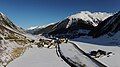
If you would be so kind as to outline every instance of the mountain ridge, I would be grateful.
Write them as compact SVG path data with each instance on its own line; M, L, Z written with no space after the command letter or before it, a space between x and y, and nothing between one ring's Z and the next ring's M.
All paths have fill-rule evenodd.
M9 19L5 14L1 13L0 14L0 67L1 67L1 65L5 67L10 61L12 61L20 56L26 49L27 44L31 41L28 41L32 39L28 37L27 34L24 29L21 28L17 26L13 23Z
M41 29L43 28L34 28L30 30L27 30L27 32L37 35L38 34L42 34L49 33L50 35L55 32L56 32L56 34L62 33L58 30L61 30L63 34L64 33L68 33L69 31L68 32L69 29L74 30L78 29L76 28L82 28L80 27L82 24L82 27L86 28L89 27L90 29L97 26L98 24L99 23L106 19L107 18L113 15L114 14L110 13L102 12L104 13L100 12L94 12L84 11L79 12L81 13L77 13L67 17L67 18L61 21L59 21L59 22L52 25L51 24L49 29L49 26L45 28ZM87 27L85 27L83 26L87 25ZM44 33L44 30L48 30L46 31Z
M98 19L102 20L102 21L106 19L107 16L112 16L113 15L113 13L107 13L107 12L89 12L89 11L81 11L81 12L74 14L67 17L68 18L71 19L75 17L75 18L81 18L81 19L84 19L84 16L83 17L81 17L78 15L85 14L86 16L87 14L99 15L100 13L101 17L99 18ZM55 24L55 23L51 23L46 25L43 25L43 26L33 26L33 27L28 28L26 30L32 30L32 29L36 29L36 28L42 28L42 27L45 27L51 25L51 24ZM107 15L104 18L102 18L103 15ZM91 20L91 18L88 19L85 19L86 21L90 19ZM102 15L102 14L104 14ZM97 19L95 18L95 19ZM77 15L77 16L76 16ZM99 17L99 16L98 17ZM95 26L96 26L96 25Z

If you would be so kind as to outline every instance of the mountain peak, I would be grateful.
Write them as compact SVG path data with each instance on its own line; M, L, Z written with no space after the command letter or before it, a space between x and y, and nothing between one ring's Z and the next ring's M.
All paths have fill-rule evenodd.
M13 23L12 24L12 20L11 22L8 17L4 14L1 12L0 13L0 26L1 26L7 29L17 31L23 33L24 33L24 30L17 26Z
M1 11L0 14L0 15L5 16Z
M93 26L97 26L100 21L103 21L107 18L113 15L112 13L102 12L94 12L84 11L79 12L81 13L77 13L68 17L72 22L72 19L80 19L86 22L86 24L92 24ZM69 23L71 26L72 23L73 22Z
M119 26L120 24L120 10L119 12L108 18L104 21L102 22L94 29L89 33L91 36L91 33L93 37L100 37L102 35L108 34L106 35L111 36L112 36L117 32L120 30Z
M63 29L63 34L64 33L68 31L64 31L65 28L65 30L69 29L74 30L75 29L84 27L87 28L89 27L91 30L94 26L95 28L98 24L99 23L100 23L106 19L107 18L113 15L112 13L102 12L92 12L86 11L82 11L78 13L77 13L67 17L67 18L63 20L58 23L53 25L54 26L49 25L45 26L40 26L32 27L27 29L29 33L30 32L35 33L33 32L37 33L35 32L39 33L40 31L40 35L42 30L42 32L47 29L48 30L48 27L50 31L49 32L51 32L51 33L55 31L57 31L58 34L60 29L62 31ZM48 31L46 32L48 33Z
M44 28L50 25L56 24L54 23L50 23L50 24L39 26L33 26L27 29L27 30L31 30Z
M79 18L85 20L89 20L90 21L91 20L92 22L92 18L90 17L93 17L93 19L98 19L103 20L107 19L105 18L113 15L113 13L101 12L96 12L84 11L79 12L81 13L77 13L73 15L69 16L69 18Z
M89 11L82 11L79 13L90 14L92 13Z
M4 13L0 12L0 15Z
M3 20L3 17L6 21L7 17L3 14L5 13L0 12L0 20Z

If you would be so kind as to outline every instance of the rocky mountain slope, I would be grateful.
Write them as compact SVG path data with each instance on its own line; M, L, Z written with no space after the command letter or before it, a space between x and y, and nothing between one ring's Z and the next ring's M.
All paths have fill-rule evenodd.
M26 36L26 32L21 28L13 24L7 17L8 16L6 16L2 13L0 13L0 65L5 66L11 61L18 57L25 51L26 47L24 46L28 46L25 44L27 44L31 41L29 41L30 39Z
M64 35L69 37L71 35L84 35L88 34L89 31L96 27L96 26L107 18L113 15L111 13L107 13L103 12L104 13L100 12L94 12L94 13L87 11L81 11L81 12L67 17L67 18L62 21L59 22L48 26L44 28L35 29L37 28L35 28L31 30L29 30L27 31L31 33L32 31L32 34L44 34L45 36L48 35L46 36L53 35L54 35L58 37Z
M102 22L95 28L91 31L90 32L89 34L93 36L94 37L98 37L102 35L107 34L108 36L112 36L120 30L120 26L119 28L120 24L120 12L117 13L112 16L108 18L104 21Z
M99 45L110 46L120 46L119 43L120 45L120 37L119 39L120 35L120 26L119 28L120 24L120 12L117 12L117 13L112 16L111 16L100 23L99 22L98 26L95 27L91 30L90 30L86 36L82 36L74 40L77 41L87 43L95 44Z
M6 16L2 13L0 13L0 25L10 29L16 31L23 33L25 32L23 29L13 24L7 17L8 16Z

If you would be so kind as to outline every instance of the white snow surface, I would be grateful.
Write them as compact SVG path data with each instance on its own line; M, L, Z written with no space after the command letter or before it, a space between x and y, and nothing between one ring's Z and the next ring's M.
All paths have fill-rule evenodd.
M118 32L113 36L111 37L107 35L102 36L98 38L94 38L86 36L83 36L79 38L73 39L72 43L73 42L76 43L79 47L87 53L89 53L91 51L96 51L100 49L101 50L108 52L112 52L113 54L110 56L109 57L105 56L100 58L96 58L96 59L104 64L109 67L120 67L120 62L119 64L120 60L120 37L119 39L120 35L120 31Z
M113 15L112 13L100 12L94 12L94 13L87 11L82 11L79 13L75 14L68 17L71 21L70 20L69 25L72 24L72 19L81 19L85 21L92 22L93 27L94 26L97 26L99 24L94 22L98 22L98 20L101 21L103 21L107 18Z
M112 13L100 12L92 12L94 13L87 11L80 11L82 12L69 16L70 20L72 18L79 18L86 21L90 21L93 22L93 20L97 21L98 20L102 20L102 21L109 17L113 15Z
M83 42L71 41L75 43L79 46L79 47L87 53L89 53L91 51L95 50L96 51L100 49L105 51L108 52L113 52L114 55L112 55L109 57L106 56L99 58L96 59L101 62L107 66L110 67L120 67L120 62L119 64L120 60L120 47L118 46L105 46L96 44L92 44ZM100 42L102 42L101 40Z
M64 62L60 57L58 57L55 51L55 49L41 48L33 47L35 48L31 48L26 51L22 56L16 59L12 62L10 64L9 63L7 67L69 67L69 65Z
M4 19L8 19L7 18L1 11L0 13Z
M65 57L68 57L73 61L82 65L85 64L86 66L84 67L100 67L98 65L94 63L91 59L86 56L81 52L76 49L72 44L68 43L63 43L65 44L61 44L60 47L61 51Z
M56 23L51 23L46 25L40 26L34 26L27 29L28 30L40 29L47 27L47 26L55 24Z
M39 28L39 26L34 26L27 29L28 30L32 30L36 28Z

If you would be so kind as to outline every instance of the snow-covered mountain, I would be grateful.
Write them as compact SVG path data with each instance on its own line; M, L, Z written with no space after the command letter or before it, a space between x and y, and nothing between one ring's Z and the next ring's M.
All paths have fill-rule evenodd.
M89 35L92 35L94 37L99 37L99 36L107 34L109 36L114 36L114 34L116 34L119 30L120 32L120 26L119 28L120 24L120 10L119 12L108 18L104 21L102 22L96 27L91 31L90 31Z
M28 44L30 39L28 38L25 31L21 28L13 24L7 17L8 16L6 16L2 13L0 13L0 66L1 67L1 65L4 66L5 66L11 61L18 57L23 53L26 48L25 49L26 44Z
M100 21L103 21L110 16L112 16L112 13L100 12L92 12L94 13L87 11L82 11L79 13L75 14L68 17L71 21L74 19L82 19L83 21L87 21L85 22L93 25L93 26L97 26ZM70 23L69 22L69 24L70 24Z
M35 34L39 34L46 33L50 31L51 31L55 24L56 26L56 23L55 23L51 23L47 25L39 26L31 27L26 30L28 33Z
M100 12L92 12L94 13L87 11L81 11L81 12L67 17L67 18L63 20L58 22L59 23L53 24L51 25L53 26L50 25L46 27L42 28L40 27L39 29L39 26L35 27L32 27L32 30L31 29L27 31L31 33L32 32L32 34L41 34L45 33L53 34L68 33L69 30L79 30L80 28L84 28L91 29L98 25L98 23L102 22L104 20L109 17L113 15L112 13ZM45 30L48 29L46 33L46 31L44 33L44 29Z
M46 25L40 26L34 26L27 29L28 30L39 29L41 29L47 27L47 26L55 24L56 23L51 23Z
M21 28L12 23L7 17L8 16L6 16L2 13L0 13L0 25L6 28L13 30L17 32L25 33L25 31Z
M115 14L112 16L111 16L100 23L99 22L98 26L95 27L91 30L90 30L86 36L82 36L77 39L77 41L83 42L86 43L90 43L95 44L99 45L97 44L106 46L110 45L111 46L119 46L120 42L120 37L119 39L120 35L120 10L119 12Z

